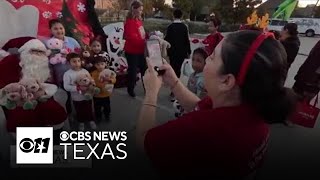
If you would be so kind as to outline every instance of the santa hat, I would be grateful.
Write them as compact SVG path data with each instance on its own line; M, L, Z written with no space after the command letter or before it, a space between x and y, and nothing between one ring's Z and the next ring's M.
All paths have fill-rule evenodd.
M27 42L33 39L36 39L33 37L17 37L19 38L15 38L8 41L2 48L3 50L8 51L10 49L16 48L19 49L21 47Z
M21 53L25 51L28 51L32 49L39 50L45 52L47 51L46 47L40 40L36 39L31 39L33 40L30 40L23 45L23 46L19 48L18 52Z

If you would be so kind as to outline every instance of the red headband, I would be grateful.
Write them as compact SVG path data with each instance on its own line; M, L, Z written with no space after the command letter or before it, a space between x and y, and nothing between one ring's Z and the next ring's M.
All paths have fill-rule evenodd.
M237 77L237 83L240 87L241 86L244 84L245 78L252 60L257 50L264 41L265 40L270 37L275 38L273 33L269 33L268 32L260 34L252 44L248 51L247 52L245 57L242 63L239 73Z

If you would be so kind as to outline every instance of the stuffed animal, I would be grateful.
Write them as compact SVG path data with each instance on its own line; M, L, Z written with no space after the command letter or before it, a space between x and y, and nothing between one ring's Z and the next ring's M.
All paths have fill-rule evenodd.
M33 78L22 78L19 83L25 87L27 92L33 95L33 99L40 102L44 102L47 101L46 92L45 92L43 84L42 84L37 80Z
M93 96L100 93L100 89L95 86L95 83L93 79L90 75L91 74L86 73L82 73L77 76L76 81L77 88L80 94L83 94L86 98L87 99L92 99Z
M26 110L34 109L36 105L36 104L33 100L32 102L33 95L27 92L25 87L18 83L11 83L4 87L1 91L0 100L1 98L1 104L5 106L8 109L14 109L19 106Z
M162 57L165 58L167 57L167 48L168 50L171 46L169 42L165 41L162 37L164 35L160 35L163 33L156 31L157 32L153 33L154 34L150 36L150 39L155 39L159 40L161 48Z
M179 117L183 115L184 114L184 110L180 104L179 104L178 100L174 100L173 103L173 105L175 113L175 117Z
M82 61L81 59L82 66L86 68L86 69L94 67L93 66L93 65L90 61L91 54L90 53L90 48L87 46L85 46L82 52L82 59L81 57Z
M101 72L100 71L99 78L100 82L105 83L105 86L104 87L107 92L111 94L113 90L114 86L115 85L107 82L107 78L116 78L116 73L113 71L109 69L106 69L104 70Z
M67 50L63 48L63 41L60 40L56 38L52 38L48 40L46 44L48 48L49 48L51 52L51 56L49 62L53 65L61 63L64 64L66 63L66 60L65 55L69 53L68 52Z

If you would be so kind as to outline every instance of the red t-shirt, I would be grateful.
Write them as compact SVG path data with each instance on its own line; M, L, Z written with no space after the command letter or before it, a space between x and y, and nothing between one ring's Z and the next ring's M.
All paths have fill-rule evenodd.
M127 19L124 26L124 39L126 40L124 48L124 50L126 53L139 55L144 54L145 48L145 44L146 34L143 25L142 21L138 19Z
M145 143L145 151L151 160L162 175L193 177L207 177L224 179L244 177L254 170L261 162L263 156L266 149L269 135L269 127L263 120L250 106L244 105L233 107L227 107L212 109L212 101L208 98L206 98L198 104L198 109L177 119L152 129L146 134Z
M206 46L205 48L208 54L211 55L216 47L224 37L221 35L222 34L218 32L214 34L211 34L208 36L206 38L203 42Z

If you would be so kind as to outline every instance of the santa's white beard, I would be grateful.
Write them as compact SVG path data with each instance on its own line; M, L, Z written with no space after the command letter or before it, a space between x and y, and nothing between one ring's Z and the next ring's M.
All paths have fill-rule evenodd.
M50 76L49 62L48 57L44 56L33 55L26 51L27 52L22 52L20 56L20 65L22 68L22 78L26 77L29 78L35 78L39 80L42 83L46 81L47 81Z

